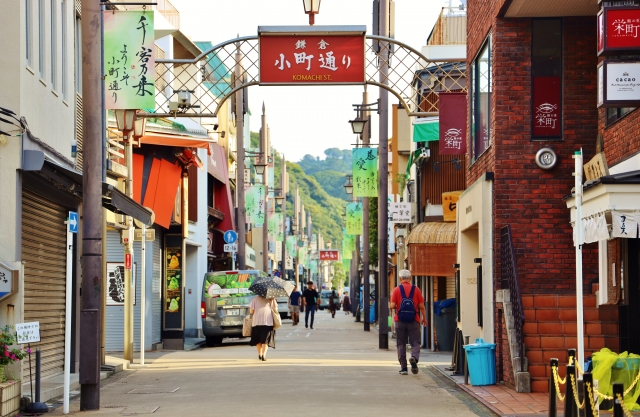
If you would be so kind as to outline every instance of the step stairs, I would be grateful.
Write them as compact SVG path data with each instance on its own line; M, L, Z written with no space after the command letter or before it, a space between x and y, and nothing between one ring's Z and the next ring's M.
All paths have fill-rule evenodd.
M549 362L551 358L558 358L561 369L566 365L567 349L577 348L576 297L569 295L523 295L522 299L525 321L523 328L524 342L529 371L531 378L531 392L548 392L548 382L550 374ZM605 347L615 351L619 351L618 320L616 306L596 306L596 295L585 295L583 299L584 339L585 358Z

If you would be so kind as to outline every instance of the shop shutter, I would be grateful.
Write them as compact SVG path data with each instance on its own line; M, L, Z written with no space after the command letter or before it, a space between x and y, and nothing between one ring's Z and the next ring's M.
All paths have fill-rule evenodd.
M455 298L455 277L447 277L446 280L446 293L447 299L454 298Z
M147 292L151 284L152 298L147 300L147 304L151 303L152 318L151 323L147 322L147 329L151 324L151 343L161 343L161 324L162 310L161 295L162 255L161 249L162 245L162 228L155 227L156 234L154 242L147 242L146 251L152 251L152 261L146 263L147 274L151 274L151 281L147 281ZM124 306L118 305L107 305L107 324L106 348L107 352L116 351L123 351L124 345L124 336L123 332L124 320ZM141 277L141 247L140 242L134 242L134 262L136 269L136 303L134 307L134 350L138 351L140 346L140 328L141 286L139 285ZM107 234L107 263L122 263L124 258L124 247L121 243L119 231L109 230Z
M162 229L156 226L156 236L152 246L153 253L152 272L152 317L152 343L161 343L161 329L162 325L161 321L162 315L162 295L161 291L162 285L162 244L163 239L162 234Z
M66 257L66 227L64 223L67 215L66 209L35 194L23 190L22 197L22 259L24 263L24 322L36 321L40 322L41 342L30 345L33 350L40 349L42 354L41 377L63 372L64 360ZM23 381L30 380L28 359L23 363Z

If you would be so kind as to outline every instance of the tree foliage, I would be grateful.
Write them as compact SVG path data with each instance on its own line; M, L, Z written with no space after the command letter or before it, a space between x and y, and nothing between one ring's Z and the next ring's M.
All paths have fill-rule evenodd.
M334 262L333 265L334 269L334 273L332 281L332 288L338 290L341 286L344 287L348 286L346 274L342 262Z

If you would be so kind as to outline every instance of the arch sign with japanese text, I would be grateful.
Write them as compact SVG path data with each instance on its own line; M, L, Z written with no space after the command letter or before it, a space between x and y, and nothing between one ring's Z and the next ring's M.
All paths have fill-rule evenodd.
M324 26L321 31L313 27L259 27L260 73L260 85L349 84L365 84L365 26Z

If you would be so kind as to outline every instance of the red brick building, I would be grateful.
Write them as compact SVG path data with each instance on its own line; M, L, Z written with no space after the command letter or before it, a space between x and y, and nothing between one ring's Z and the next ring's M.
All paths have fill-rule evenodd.
M585 163L603 149L610 168L627 159L626 165L616 172L640 170L639 114L629 109L597 109L597 53L596 16L600 8L595 1L577 0L562 2L542 0L469 0L467 31L468 122L467 189L458 202L458 261L460 265L461 327L465 335L497 343L497 380L526 391L528 379L533 391L547 391L549 358L566 359L566 349L576 347L576 272L572 225L566 197L571 195L574 184L574 152L582 148ZM629 265L628 259L638 259L638 239L615 239L583 245L584 338L585 356L606 346L617 352L621 348L635 348L635 342L629 338L631 321L622 325L622 317L635 311L635 307L619 306L637 294L620 291L620 266L627 267L626 271L640 275L640 265ZM621 180L605 177L585 186L585 206L589 189ZM519 345L523 342L528 363L520 372ZM640 175L631 176L628 192L632 192ZM522 305L523 325L518 326L518 304ZM509 292L509 283L517 276L518 288ZM609 207L597 209L594 213L612 211ZM617 272L618 286L612 286ZM636 204L640 209L640 193Z

